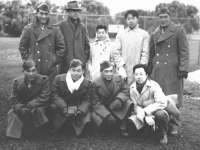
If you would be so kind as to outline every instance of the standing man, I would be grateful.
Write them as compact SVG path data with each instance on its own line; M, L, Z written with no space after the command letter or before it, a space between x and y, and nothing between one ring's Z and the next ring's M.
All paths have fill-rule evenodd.
M24 61L30 58L34 60L37 66L37 72L43 75L47 75L50 81L50 83L52 83L54 78L58 73L57 64L59 64L64 56L66 51L66 49L63 37L60 30L58 26L52 24L52 19L49 14L49 8L47 4L42 4L38 6L36 15L33 20L33 23L26 26L23 30L20 41L19 48L22 60Z
M127 85L129 86L133 83L134 79L134 77L132 73L132 70L135 65L139 63L143 64L147 64L148 63L149 51L149 34L145 31L139 28L138 19L139 15L137 11L135 10L127 10L124 16L126 20L128 27L124 30L118 33L116 38L113 52L114 62L115 62L118 69L118 73L124 78L128 77L127 78Z
M15 138L20 138L21 136L22 131L26 125L34 125L34 127L38 127L47 122L49 122L45 114L44 106L46 105L50 97L51 92L48 78L49 77L38 74L37 71L36 66L33 60L28 60L23 63L23 72L24 74L13 80L13 84L12 88L11 97L10 99L12 104L12 108L8 113L8 123L7 127L6 136L7 136ZM30 126L28 126L29 128L30 130Z
M58 25L64 37L66 46L66 54L61 64L60 69L60 74L63 73L67 73L67 72L69 69L70 62L74 59L79 59L83 64L86 69L86 62L89 58L90 54L89 35L86 27L81 21L79 18L79 14L82 9L79 5L77 1L72 1L67 3L67 7L65 9L67 12L68 18L58 23Z
M189 47L186 33L183 27L176 25L171 22L170 18L171 14L168 8L164 7L158 10L158 19L159 25L152 34L150 40L150 54L149 67L151 72L151 76L152 80L158 82L162 89L165 95L178 94L178 103L177 107L182 107L183 91L183 78L187 78L188 74L189 64ZM179 132L178 131L174 124L180 122L180 118L178 119L174 119L173 124L170 122L168 123L172 126L170 134L175 135Z

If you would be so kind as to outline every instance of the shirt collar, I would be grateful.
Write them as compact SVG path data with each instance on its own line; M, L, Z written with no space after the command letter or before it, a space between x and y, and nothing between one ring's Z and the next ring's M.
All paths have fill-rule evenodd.
M137 29L138 27L139 29L139 24L138 24L132 29L129 27L127 27L127 31L133 31Z

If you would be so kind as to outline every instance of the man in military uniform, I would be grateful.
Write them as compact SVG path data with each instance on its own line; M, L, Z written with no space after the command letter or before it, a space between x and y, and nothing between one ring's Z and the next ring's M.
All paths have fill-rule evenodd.
M25 124L32 122L35 127L38 127L45 123L49 121L46 116L45 114L44 107L48 101L50 97L50 86L48 77L38 74L37 71L36 66L33 60L28 60L23 63L23 71L24 75L18 77L18 78L14 79L12 89L11 97L10 99L12 104L12 108L8 113L8 122L6 136L16 138L20 138L21 136L22 130Z
M24 61L30 58L34 60L37 66L37 72L43 75L47 75L50 81L50 83L52 83L54 78L58 73L57 64L59 64L64 56L66 51L66 49L63 37L60 30L58 26L52 24L52 19L49 14L49 8L47 4L42 4L38 6L36 15L33 20L33 23L26 26L23 30L20 41L19 48L22 60Z
M160 85L165 95L178 94L178 103L177 107L181 107L183 106L182 102L183 98L183 78L187 78L188 74L189 64L189 46L186 33L184 28L171 22L171 14L168 8L164 7L158 10L158 19L159 25L152 34L150 38L150 53L149 66L151 73L150 77ZM171 127L170 135L177 135L178 131L176 126L180 123L180 118L172 119L169 123Z

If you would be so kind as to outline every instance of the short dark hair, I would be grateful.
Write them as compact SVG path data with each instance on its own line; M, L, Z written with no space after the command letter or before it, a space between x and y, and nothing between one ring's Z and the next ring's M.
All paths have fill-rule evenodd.
M105 29L103 30L107 31L107 29L106 25L99 25L96 27L96 31L98 31L100 29Z
M73 59L70 63L70 68L74 68L80 66L81 66L83 70L84 68L84 66L82 62L78 59Z
M147 75L149 75L149 70L147 65L143 64L138 64L134 66L133 69L133 73L135 73L135 70L139 68L143 68Z
M126 19L129 14L132 14L133 17L135 17L139 18L139 15L137 10L130 9L132 10L127 10L125 13L124 18Z

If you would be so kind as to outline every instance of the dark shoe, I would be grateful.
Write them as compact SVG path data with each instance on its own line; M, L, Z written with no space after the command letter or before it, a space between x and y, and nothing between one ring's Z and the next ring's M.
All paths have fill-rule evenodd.
M166 134L165 134L163 138L159 140L159 143L165 145L168 143L168 138Z

